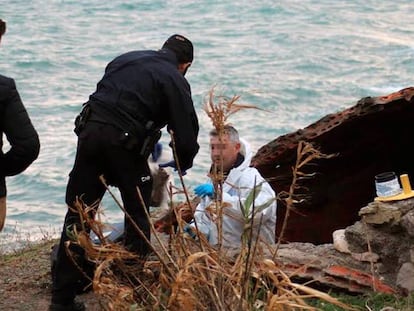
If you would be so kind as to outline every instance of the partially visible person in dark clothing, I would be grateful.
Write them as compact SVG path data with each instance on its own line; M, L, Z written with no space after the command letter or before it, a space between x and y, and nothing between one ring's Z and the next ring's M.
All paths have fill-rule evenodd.
M23 104L15 85L15 81L11 78L0 75L0 230L1 232L5 224L6 212L6 197L7 193L5 177L16 175L24 171L38 156L40 148L40 144L38 135ZM11 148L6 152L2 151L3 143L3 135L4 133ZM6 22L0 19L0 41L6 30Z
M152 179L148 163L148 158L161 134L161 129L165 127L173 136L178 162L169 162L169 165L182 172L191 168L199 147L197 140L199 129L198 119L193 105L190 86L184 76L193 61L193 45L188 39L180 35L172 35L164 44L160 50L145 50L128 52L117 57L107 65L103 78L98 82L96 91L89 97L75 123L75 131L78 136L77 152L73 168L69 175L66 194L66 202L69 208L66 215L55 264L52 270L52 303L49 310L84 310L84 305L75 300L77 289L83 278L82 274L65 251L65 242L69 240L68 232L81 229L79 214L73 209L78 197L89 207L100 201L107 190L99 179L102 174L109 185L118 187L126 211L144 234L150 241L150 226L145 210L149 208L152 188ZM124 244L127 249L143 257L148 254L150 247L135 228L129 218L125 217L125 230ZM73 250L82 258L82 250ZM141 194L144 205L140 200L137 188ZM77 266L82 266L83 262L78 262Z

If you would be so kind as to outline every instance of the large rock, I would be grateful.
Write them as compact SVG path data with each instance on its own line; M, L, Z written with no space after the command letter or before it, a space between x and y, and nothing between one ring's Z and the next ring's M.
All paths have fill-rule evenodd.
M350 252L364 252L369 251L379 255L379 261L374 265L376 274L377 273L390 284L404 293L410 293L414 292L414 238L411 232L414 224L414 220L412 216L414 212L414 203L413 192L411 192L409 197L403 200L379 201L375 201L362 208L359 213L361 220L350 226L345 229L345 236Z
M309 243L299 243L295 242L282 244L276 258L282 263L287 271L294 272L293 276L314 283L318 286L326 287L337 290L359 293L374 291L407 295L414 293L414 238L412 234L414 226L414 193L409 186L399 195L393 197L379 198L359 210L360 220L343 229L337 230L333 233L334 243L316 245Z
M409 147L414 131L414 88L410 87L389 95L380 97L367 97L362 99L355 105L341 112L330 114L305 128L277 138L259 149L252 163L266 177L277 192L288 191L292 180L292 168L295 164L297 147L300 141L310 142L322 152L326 154L338 154L334 158L316 160L303 171L310 173L317 172L314 177L303 182L308 198L300 204L296 205L296 211L291 214L283 237L285 241L310 242L315 244L332 243L332 233L336 230L349 226L359 219L358 211L376 197L374 179L377 174L388 171L393 171L398 175L405 173L414 177L414 149ZM279 237L286 209L284 202L279 200L277 227L276 231Z

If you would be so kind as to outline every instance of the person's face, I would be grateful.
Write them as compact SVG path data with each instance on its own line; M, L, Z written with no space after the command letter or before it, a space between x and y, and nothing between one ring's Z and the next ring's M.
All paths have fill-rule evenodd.
M219 168L223 167L223 171L228 171L232 167L236 160L238 154L240 150L240 143L237 143L230 141L228 135L223 135L221 141L218 136L210 136L210 150L212 163Z

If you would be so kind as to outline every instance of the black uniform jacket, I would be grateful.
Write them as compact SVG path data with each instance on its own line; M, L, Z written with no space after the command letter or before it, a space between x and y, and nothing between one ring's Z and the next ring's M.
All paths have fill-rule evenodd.
M177 68L178 63L175 54L166 48L158 51L149 50L128 52L117 57L107 65L103 78L98 82L96 91L90 97L90 102L93 113L98 114L99 118L120 128L134 135L139 138L142 134L142 129L148 121L153 121L154 127L160 129L167 125L167 130L173 132L178 159L182 170L192 168L193 160L199 149L197 139L199 130L199 126L192 99L190 85Z
M0 75L0 153L0 198L6 195L5 177L18 174L25 170L38 156L40 148L40 144L38 135L32 124L27 112L22 102L13 79ZM5 134L9 143L10 148L5 154L3 150L3 134Z

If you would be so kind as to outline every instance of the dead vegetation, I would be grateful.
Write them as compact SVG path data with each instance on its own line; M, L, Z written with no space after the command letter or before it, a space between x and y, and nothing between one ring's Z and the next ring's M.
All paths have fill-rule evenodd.
M297 213L299 211L294 208L296 204L306 200L306 188L303 188L302 181L313 177L315 173L305 173L302 171L305 166L310 164L315 160L334 157L334 154L330 155L324 154L311 144L303 141L300 141L297 148L297 153L295 166L292 169L292 181L288 192L282 192L278 193L279 198L283 200L286 206L286 211L277 244L276 251L279 247L280 243L284 242L284 234L290 214L294 209Z
M324 300L350 311L353 308L342 303L329 295L302 284L294 283L275 261L264 254L272 254L275 257L277 249L274 245L265 245L253 239L249 230L245 230L242 246L237 252L229 252L221 247L213 248L204 237L197 231L195 239L186 234L183 229L185 223L179 211L188 210L188 206L192 206L187 193L187 209L177 208L173 203L170 210L175 214L176 228L170 230L170 236L160 236L152 225L153 234L152 254L149 258L141 258L127 251L120 244L115 244L105 240L103 223L89 218L88 207L85 207L80 199L77 206L86 225L102 240L99 245L92 243L86 231L74 232L74 238L70 243L78 244L85 249L89 260L96 266L96 272L92 281L94 292L102 298L102 306L106 310L317 310L308 305L307 300L312 297ZM236 96L228 100L221 96L217 104L214 101L213 90L205 109L214 126L220 134L229 116L243 108L255 108L248 105L238 105L236 102L240 98ZM300 168L316 157L323 156L310 146L302 144L298 151L298 162L293 170L297 176L301 176ZM294 184L286 199L290 206L294 204ZM216 201L217 216L222 217L221 199ZM220 185L223 182L223 176L214 176L214 179ZM142 237L144 236L136 226L137 232ZM245 220L246 227L249 225L249 219ZM122 210L122 205L117 202Z

